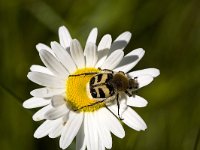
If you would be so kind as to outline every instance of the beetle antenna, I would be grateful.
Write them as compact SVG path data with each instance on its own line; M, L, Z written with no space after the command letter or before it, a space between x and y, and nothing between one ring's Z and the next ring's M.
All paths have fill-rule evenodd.
M72 75L69 75L69 77L72 77L84 75L84 76L89 75L98 74L98 72L87 72L89 73L84 73Z

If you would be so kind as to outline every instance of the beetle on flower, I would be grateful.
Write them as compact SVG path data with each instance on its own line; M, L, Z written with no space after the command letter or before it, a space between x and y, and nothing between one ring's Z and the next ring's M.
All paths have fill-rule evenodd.
M41 138L48 135L52 139L60 136L60 147L65 150L76 136L76 149L100 150L112 148L112 140L111 133L120 138L125 137L125 132L119 120L119 119L128 126L138 131L148 128L143 120L131 107L146 107L147 101L143 98L135 94L135 91L147 85L152 82L154 78L160 74L159 70L155 68L151 68L135 71L130 71L139 61L144 56L144 50L141 48L134 50L124 56L124 49L130 40L131 36L131 32L125 32L120 35L112 42L111 35L107 34L103 36L98 45L96 47L97 33L97 28L92 29L88 37L84 52L78 40L72 38L67 28L63 26L59 28L59 38L60 42L51 42L51 47L39 43L36 47L39 53L41 59L45 66L36 65L32 65L28 74L28 78L32 81L44 87L37 89L30 92L33 97L24 102L23 105L27 109L43 107L33 115L33 120L38 121L45 120L34 133L34 138Z

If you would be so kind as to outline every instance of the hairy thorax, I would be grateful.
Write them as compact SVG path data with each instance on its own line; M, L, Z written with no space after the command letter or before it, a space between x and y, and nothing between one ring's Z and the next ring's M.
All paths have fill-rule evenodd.
M116 73L111 81L112 85L113 83L114 88L115 88L119 91L126 91L124 90L128 89L129 86L129 82L127 77L121 74L117 73L117 75Z

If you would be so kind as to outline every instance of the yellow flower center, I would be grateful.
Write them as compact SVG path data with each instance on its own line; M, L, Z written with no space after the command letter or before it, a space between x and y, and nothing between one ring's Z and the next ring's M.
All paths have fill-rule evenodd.
M91 97L89 86L89 82L92 77L95 76L95 72L96 73L100 72L100 70L95 68L85 68L83 69L79 69L75 72L69 76L66 82L66 100L73 110L88 112L91 112L97 110L102 107L104 106L104 104L103 102L99 103L96 103L99 101ZM93 72L94 74L92 74Z

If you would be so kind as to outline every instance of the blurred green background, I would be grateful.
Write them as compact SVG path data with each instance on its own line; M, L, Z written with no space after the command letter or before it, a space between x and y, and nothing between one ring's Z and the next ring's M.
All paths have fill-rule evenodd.
M200 43L200 0L145 0L108 0L104 1L96 0L31 0L0 0L0 42L1 46L0 51L0 85L0 149L3 150L59 150L59 144L58 139L50 139L46 137L39 140L33 138L33 133L40 123L32 121L32 114L37 110L27 110L22 107L22 102L30 97L29 92L38 86L28 80L26 76L32 64L42 64L35 48L36 43L42 42L49 45L50 41L58 40L57 30L59 26L64 25L68 27L73 37L79 39L83 46L90 31L93 27L98 27L99 31L98 41L105 33L110 33L114 39L122 32L128 30L134 34L125 52L126 53L133 49L141 47L145 49L146 53L144 57L135 69L141 69L151 67L160 68L161 74L153 83L139 91L139 95L147 99L149 103L146 108L137 108L136 110L142 117L148 125L148 129L144 132L137 132L125 126L126 136L123 140L113 137L113 149L140 150L200 150ZM75 142L74 142L68 149L75 149Z

